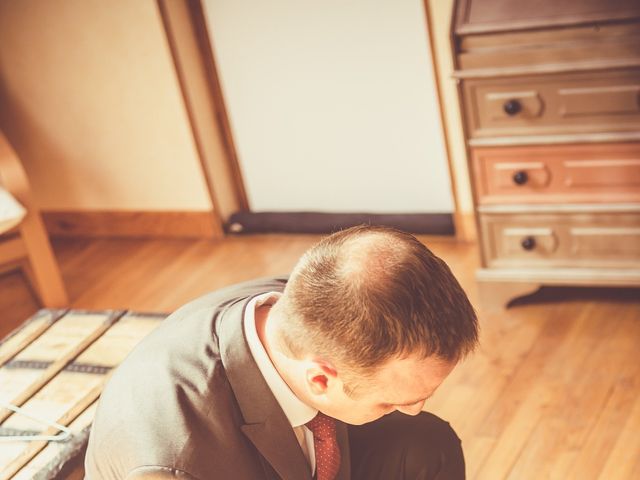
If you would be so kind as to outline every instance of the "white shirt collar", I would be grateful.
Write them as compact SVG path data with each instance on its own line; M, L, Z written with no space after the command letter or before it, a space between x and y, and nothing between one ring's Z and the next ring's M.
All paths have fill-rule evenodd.
M244 322L245 333L250 350L258 367L271 391L282 409L293 428L301 426L313 419L318 414L317 410L303 403L291 390L276 370L258 336L255 323L255 310L263 304L274 304L281 295L277 292L269 292L255 297L250 300L245 311Z

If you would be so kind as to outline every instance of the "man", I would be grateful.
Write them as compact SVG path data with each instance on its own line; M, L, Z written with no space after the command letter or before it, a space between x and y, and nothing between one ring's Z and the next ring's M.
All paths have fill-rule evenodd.
M360 226L324 238L301 258L288 280L278 279L240 284L199 298L176 311L135 349L115 373L103 393L92 430L85 465L88 480L121 479L327 480L366 479L454 480L464 478L464 463L459 440L447 423L421 409L456 364L477 344L477 323L473 308L447 266L411 235L387 228Z

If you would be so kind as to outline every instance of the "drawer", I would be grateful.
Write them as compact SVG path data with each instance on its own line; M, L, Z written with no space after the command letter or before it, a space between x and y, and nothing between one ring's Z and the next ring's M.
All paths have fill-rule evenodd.
M456 46L458 74L463 71L467 74L493 68L510 68L517 67L525 69L543 65L553 65L557 71L561 67L567 72L587 62L624 62L631 63L640 59L640 23L637 19L624 22L598 25L579 25L560 29L514 30L460 36Z
M472 162L474 177L474 188L477 204L532 203L613 203L640 202L640 143L612 144L595 144L486 148L472 148Z
M532 267L545 267L639 268L640 264L640 211L626 212L598 211L600 212L576 212L480 213L480 220L485 266L497 268Z
M508 136L570 134L602 132L640 131L640 68L614 71L571 73L483 79L468 79L463 81L463 97L466 123L470 137L475 138Z
M562 27L561 30L572 25L590 23L596 28L606 25L614 20L626 20L640 17L640 4L634 0L576 0L564 1L540 0L536 1L526 0L457 0L454 8L453 31L460 36L473 33L485 33L520 30L549 30L553 27Z

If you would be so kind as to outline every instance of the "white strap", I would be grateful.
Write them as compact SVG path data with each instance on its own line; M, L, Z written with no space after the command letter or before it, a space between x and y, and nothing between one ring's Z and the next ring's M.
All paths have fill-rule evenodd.
M28 413L23 409L14 405L2 402L0 402L0 407L8 409L16 414L21 415L44 425L58 429L60 433L53 435L0 435L0 442L31 441L64 441L72 434L71 430L64 426L38 417Z

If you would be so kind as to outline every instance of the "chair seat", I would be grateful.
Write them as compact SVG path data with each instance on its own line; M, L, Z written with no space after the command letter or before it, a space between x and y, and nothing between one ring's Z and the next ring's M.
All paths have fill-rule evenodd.
M26 210L7 190L0 186L0 234L4 234L18 225L23 220L26 215Z

